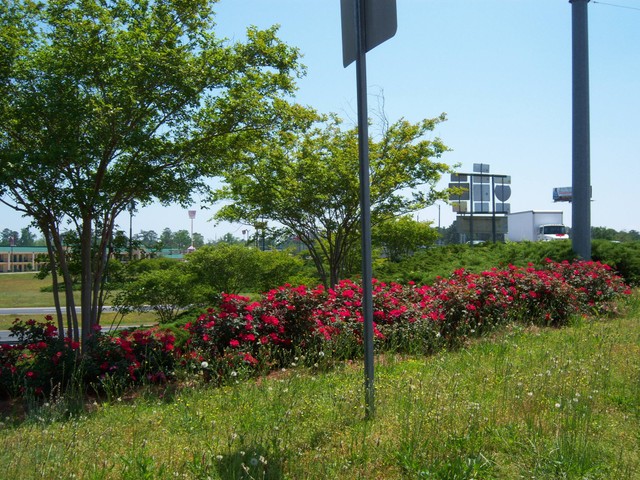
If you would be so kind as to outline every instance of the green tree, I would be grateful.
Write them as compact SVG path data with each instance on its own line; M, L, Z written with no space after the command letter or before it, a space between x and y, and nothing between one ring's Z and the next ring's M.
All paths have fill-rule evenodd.
M157 233L153 230L146 231L141 229L140 233L135 235L134 237L139 243L145 247L150 249L154 247L159 241L159 237Z
M186 266L187 270L204 290L206 297L210 298L223 292L230 293L237 293L251 291L265 291L283 284L296 277L302 270L302 260L286 252L272 251L262 251L258 249L238 244L220 243L214 246L204 246L186 255Z
M617 231L611 228L605 227L591 227L591 238L594 240L615 240L618 233Z
M35 244L36 238L34 234L32 234L29 227L24 227L26 228L21 229L21 233L19 238L16 243L16 245L23 246L32 246Z
M205 243L205 241L203 235L197 232L193 232L193 243L194 247L198 248L202 247Z
M175 247L174 240L174 234L170 228L166 227L167 228L164 228L160 236L159 240L161 244L162 244L164 248L173 248Z
M434 244L438 237L438 231L432 227L432 222L421 222L414 220L408 215L381 222L372 229L372 243L383 248L385 252L391 261L398 262L403 258L412 254L419 249Z
M223 160L232 160L237 152L268 136L276 128L292 129L307 110L287 103L287 97L295 90L295 77L301 73L297 51L278 41L276 29L248 29L246 43L219 40L214 33L213 0L164 0L151 2L128 0L5 0L0 6L0 201L31 217L43 234L48 247L52 272L60 271L74 337L79 338L79 327L60 227L68 224L76 232L81 270L81 295L82 331L83 341L99 321L108 247L116 217L134 203L144 205L152 202L192 204L191 193L208 189L204 177L216 175ZM63 331L61 304L53 288L59 327Z
M173 241L174 247L183 250L191 245L191 236L188 230L179 230L173 234Z
M221 243L234 244L244 243L242 239L236 237L231 233L227 233L221 237L217 242L217 243Z
M125 315L134 311L141 312L150 309L155 313L161 323L168 323L172 321L185 309L193 305L198 296L198 289L194 287L194 279L184 268L183 264L174 264L171 268L146 271L142 273L134 280L123 284L122 288L115 298L114 305L120 314Z
M18 232L11 230L5 227L0 234L0 245L5 246L9 246L12 241L15 246L17 243L19 236Z
M328 121L308 129L302 134L281 131L270 144L243 151L243 158L222 173L225 185L212 196L214 201L229 201L216 213L218 219L254 224L259 220L277 221L306 246L324 285L335 285L343 274L349 251L358 246L360 224L357 128L343 129L335 116ZM445 196L445 192L436 190L436 184L443 173L451 171L447 165L436 161L448 148L437 138L430 140L425 137L446 117L442 116L413 123L401 120L388 126L377 140L369 139L372 222L407 213L424 207Z
M200 285L205 285L209 290L209 295L215 295L221 292L232 293L239 293L251 288L255 284L258 265L257 250L240 245L231 245L223 243L215 246L205 246L189 254L186 259L189 271L194 275Z

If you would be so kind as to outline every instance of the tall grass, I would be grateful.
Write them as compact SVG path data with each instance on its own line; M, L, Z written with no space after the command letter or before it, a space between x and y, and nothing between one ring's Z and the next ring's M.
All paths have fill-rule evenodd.
M529 478L544 479L640 479L640 301L636 294L625 317L606 321L579 320L565 329L536 329L513 326L458 351L423 357L379 356L376 363L376 417L365 422L362 365L348 362L328 372L292 367L258 380L241 380L221 388L207 388L195 376L180 379L184 388L142 389L135 397L98 401L86 412L63 421L45 413L53 406L38 407L21 420L8 415L0 432L0 478L83 478L90 479L189 478L398 479L402 478L491 479Z

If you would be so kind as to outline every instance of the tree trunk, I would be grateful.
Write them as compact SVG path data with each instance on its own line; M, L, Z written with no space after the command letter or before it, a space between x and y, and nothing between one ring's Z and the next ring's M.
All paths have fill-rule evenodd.
M49 231L44 224L39 226L44 235L48 254L52 280L54 302L56 313L56 317L58 325L58 334L60 338L65 337L65 331L59 295L59 288L58 271L55 252Z
M67 320L67 329L73 332L73 337L74 341L79 341L79 329L76 310L75 309L75 300L73 294L73 281L70 273L66 255L67 253L55 224L51 224L49 228L57 254L60 270L62 274L65 288L65 297Z
M92 223L90 217L84 217L82 221L82 227L80 239L81 273L81 313L82 319L81 323L82 327L81 332L81 347L84 352L88 338L91 333L93 325L92 316L92 292L93 288L92 267Z

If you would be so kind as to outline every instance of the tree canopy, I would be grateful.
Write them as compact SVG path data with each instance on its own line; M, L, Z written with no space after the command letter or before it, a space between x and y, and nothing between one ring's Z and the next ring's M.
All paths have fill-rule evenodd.
M288 103L298 76L302 74L298 51L280 42L275 28L264 30L249 27L245 43L224 41L214 36L214 0L168 0L148 1L126 0L7 0L0 5L0 201L29 216L43 233L51 254L52 272L60 271L67 288L66 306L75 306L67 273L61 229L72 228L78 237L82 270L81 298L83 337L99 321L101 290L115 218L134 201L143 205L152 201L189 203L192 192L207 189L203 177L215 175L221 165L237 151L269 137L275 128L293 128L296 119L306 116L304 108ZM67 310L76 338L79 330L74 308ZM62 332L62 313L55 297Z
M276 221L285 227L307 247L320 277L325 285L334 285L344 273L345 264L349 251L357 247L360 236L359 226L360 222L357 128L344 129L337 117L333 116L301 133L282 131L269 142L248 150L222 173L225 183L212 197L213 201L227 200L215 216L219 219L254 224L260 219ZM426 138L444 118L444 114L436 118L424 120L416 123L400 120L386 127L379 137L369 141L370 156L371 206L372 223L420 209L447 195L435 188L442 174L451 170L437 159L448 149L439 138Z

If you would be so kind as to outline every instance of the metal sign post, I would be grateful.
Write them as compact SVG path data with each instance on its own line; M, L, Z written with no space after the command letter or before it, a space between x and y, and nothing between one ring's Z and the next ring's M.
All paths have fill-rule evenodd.
M343 51L343 63L346 68L355 60L356 67L358 122L359 167L362 244L362 273L364 334L365 364L365 418L373 418L375 413L374 390L372 272L369 159L368 140L368 120L366 66L366 52L393 36L397 28L395 0L341 0Z

